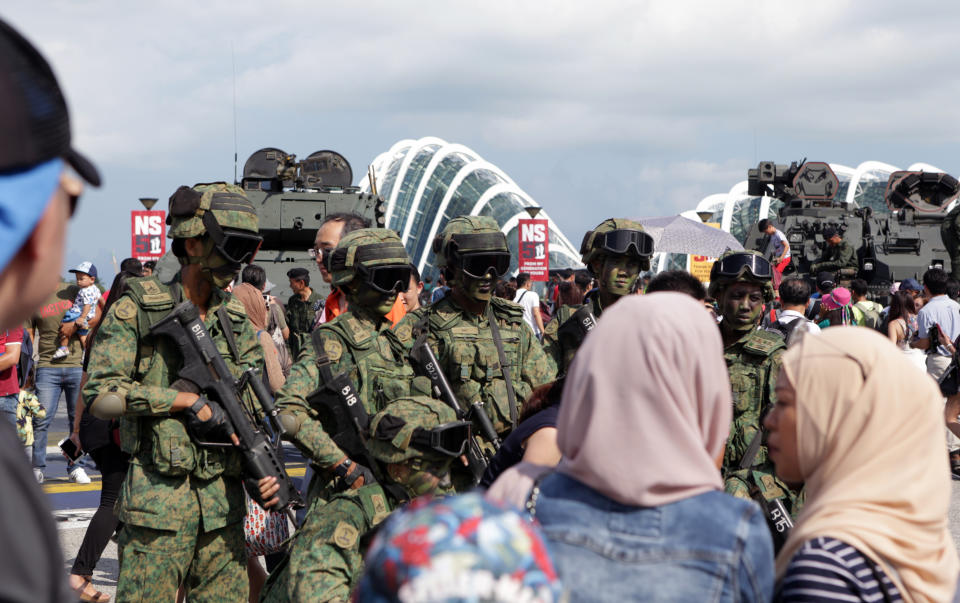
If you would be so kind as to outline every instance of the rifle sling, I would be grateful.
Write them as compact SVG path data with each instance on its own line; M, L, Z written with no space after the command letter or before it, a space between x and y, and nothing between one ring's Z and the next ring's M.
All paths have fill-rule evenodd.
M225 338L227 342L230 353L237 365L240 365L240 354L236 340L232 328L232 323L226 311L225 305L221 305L216 311L216 314Z
M493 338L494 343L498 353L498 357L505 383L509 405L511 426L514 430L517 425L517 403L510 372L503 346L498 324L491 305L488 302L487 309L487 316Z

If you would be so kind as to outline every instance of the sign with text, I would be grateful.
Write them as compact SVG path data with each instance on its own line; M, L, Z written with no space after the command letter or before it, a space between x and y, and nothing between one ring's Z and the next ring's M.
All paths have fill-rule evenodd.
M530 273L532 281L549 281L549 234L548 219L520 219L518 223L519 243L519 273Z
M159 260L166 250L165 211L153 211L133 210L131 214L131 224L132 246L131 256L142 261Z
M717 258L707 256L690 254L689 257L689 266L688 270L692 275L705 284L709 282L710 273L714 263ZM705 225L720 229L721 225L718 223L707 223Z

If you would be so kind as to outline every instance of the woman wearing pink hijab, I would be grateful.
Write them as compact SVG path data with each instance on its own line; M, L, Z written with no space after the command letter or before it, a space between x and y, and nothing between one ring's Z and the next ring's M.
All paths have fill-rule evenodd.
M580 348L567 376L558 418L558 445L564 456L556 470L539 479L527 506L544 527L560 576L574 601L768 601L772 594L773 549L769 531L758 505L725 494L717 465L730 429L732 410L731 390L719 331L703 307L686 294L665 293L625 297L608 311Z
M805 484L806 500L790 536L775 561L778 581L777 601L875 601L942 602L955 600L960 563L948 527L947 515L951 492L951 479L943 437L942 398L936 383L922 370L905 361L898 347L871 329L838 326L814 338L806 338L786 352L776 388L778 403L764 422L769 431L768 447L778 475L787 482Z

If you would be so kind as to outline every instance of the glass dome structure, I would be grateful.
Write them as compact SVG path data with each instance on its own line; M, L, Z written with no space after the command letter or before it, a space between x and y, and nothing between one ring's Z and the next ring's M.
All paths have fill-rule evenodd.
M518 220L529 217L524 208L540 206L504 172L467 147L434 137L403 139L370 162L375 174L377 191L387 203L386 226L399 233L413 261L424 277L437 275L430 243L450 218L463 215L481 215L493 217L506 235L512 257L511 272L516 272L518 253ZM549 220L549 255L551 269L581 267L579 251L561 232L545 211L541 211L536 218ZM357 184L363 191L370 192L369 178L363 177Z

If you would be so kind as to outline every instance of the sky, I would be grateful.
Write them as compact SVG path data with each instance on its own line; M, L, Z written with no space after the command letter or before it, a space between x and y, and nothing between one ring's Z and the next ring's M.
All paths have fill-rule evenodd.
M159 210L178 185L234 179L234 148L240 165L258 148L274 146L303 158L315 150L334 149L350 160L355 176L399 139L435 136L468 146L503 170L547 211L572 242L606 217L671 215L694 207L707 194L727 191L762 159L784 163L805 158L852 166L874 159L902 167L923 161L960 176L959 72L954 63L960 6L934 2L845 1L784 2L763 0L713 2L531 1L306 2L160 1L151 3L87 0L8 3L0 13L39 47L55 69L70 106L75 146L99 165L105 185L86 192L68 235L66 267L91 259L112 275L111 254L119 260L130 254L130 210L141 209L138 197L160 197Z

